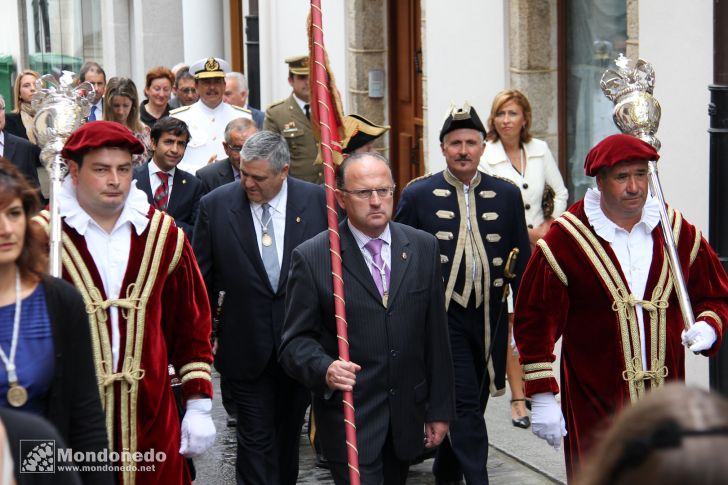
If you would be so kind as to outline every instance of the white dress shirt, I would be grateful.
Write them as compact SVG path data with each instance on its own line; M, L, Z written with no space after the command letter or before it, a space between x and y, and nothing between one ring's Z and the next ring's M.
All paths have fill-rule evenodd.
M284 180L280 190L277 195L268 202L270 206L269 211L272 221L279 267L282 265L284 241L287 199L287 180ZM262 219L263 213L262 204L250 201L250 208L252 217L253 217L257 243L259 251L262 258Z
M107 299L116 299L127 296L121 293L121 288L128 264L131 245L131 231L133 227L137 235L142 235L150 220L146 216L149 209L146 194L141 190L136 188L136 181L132 182L131 188L123 209L111 232L107 233L79 204L76 195L76 191L70 176L66 176L59 197L60 213L70 227L74 229L85 239L87 247L101 278ZM119 309L113 306L109 308L111 328L111 340L113 363L113 371L117 373L120 350Z
M153 159L152 159L148 165L149 175L151 190L153 195L162 183L160 177L156 174L163 171L156 164ZM167 184L168 190L168 200L171 200L171 196L172 192L174 175L175 175L176 168L173 168L167 172L166 172L169 176Z
M629 232L618 226L604 214L600 204L601 195L598 189L590 188L584 196L584 209L589 222L597 234L608 242L615 253L632 295L637 299L643 300L653 255L653 248L652 231L660 221L658 201L652 197L648 195L640 220ZM649 366L646 357L644 318L641 305L635 306L639 327L643 368L647 370Z
M4 147L5 139L4 130L0 130L0 156L4 156Z

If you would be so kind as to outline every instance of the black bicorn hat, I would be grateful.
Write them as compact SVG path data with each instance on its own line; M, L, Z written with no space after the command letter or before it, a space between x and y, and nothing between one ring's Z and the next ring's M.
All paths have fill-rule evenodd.
M439 138L440 142L443 142L445 135L457 129L473 129L482 133L485 138L487 132L475 109L466 101L462 107L451 105L444 123L440 132Z
M347 138L343 143L343 153L351 154L357 149L378 138L390 129L390 125L379 125L370 121L362 116L355 114L344 116L343 122Z

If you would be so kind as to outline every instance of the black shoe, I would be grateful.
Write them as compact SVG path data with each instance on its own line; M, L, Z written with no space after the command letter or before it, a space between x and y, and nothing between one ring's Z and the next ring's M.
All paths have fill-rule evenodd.
M512 419L512 423L514 427L523 428L521 429L526 429L530 427L530 419L527 415L516 419Z
M318 468L329 469L330 467L329 461L320 453L316 454L315 466Z
M228 417L227 420L227 427L231 428L235 428L237 426L237 422L236 418L232 417Z

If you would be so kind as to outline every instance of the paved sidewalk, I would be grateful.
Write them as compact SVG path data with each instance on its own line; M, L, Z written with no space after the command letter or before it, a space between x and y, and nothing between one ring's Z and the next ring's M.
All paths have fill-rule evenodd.
M555 451L533 435L530 430L524 430L513 427L511 423L508 397L511 393L507 391L506 396L490 399L486 416L491 444L488 465L490 484L495 485L545 485L565 482L562 451ZM213 406L213 417L218 430L218 435L214 447L202 458L195 460L197 471L196 484L235 484L235 473L234 466L236 454L235 429L226 427L226 415L219 399L219 376L214 373L215 395ZM315 467L313 454L307 440L302 435L301 448L299 483L329 485L333 484L328 471ZM413 485L427 485L434 484L434 478L431 473L432 459L411 467L408 484Z

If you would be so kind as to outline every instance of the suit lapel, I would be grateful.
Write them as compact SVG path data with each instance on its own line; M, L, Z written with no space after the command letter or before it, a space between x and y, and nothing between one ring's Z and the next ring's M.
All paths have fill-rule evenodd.
M218 175L220 184L218 185L223 185L235 180L234 173L231 164L230 159L225 159L223 164L221 163L218 171Z
M291 251L302 242L303 237L307 223L306 210L306 202L299 193L300 186L298 182L290 177L287 178L288 190L286 209L286 217L284 237L284 245L283 258L281 266L281 274L279 280L279 289L284 288L287 280Z
M391 264L389 297L388 306L391 306L395 299L401 292L400 290L406 273L407 273L412 256L408 240L404 232L395 224L390 223L391 239Z
M271 286L258 248L255 229L249 202L242 186L236 187L236 200L232 202L229 214L231 229L238 242L256 270L260 279L275 293Z
M184 175L180 169L176 169L173 179L172 189L173 189L169 199L167 213L174 214L177 208L181 205L181 201L189 195L188 193L186 181Z
M145 192L147 196L149 203L153 205L153 195L151 189L151 185L149 171L149 161L139 167L137 181L137 187Z
M370 270L367 266L363 256L345 220L340 224L341 248L343 263L343 267L370 293L372 297L381 302L381 297L372 277Z
M14 141L8 134L9 133L5 132L4 142L4 158L9 160L13 160L15 153L16 145Z

